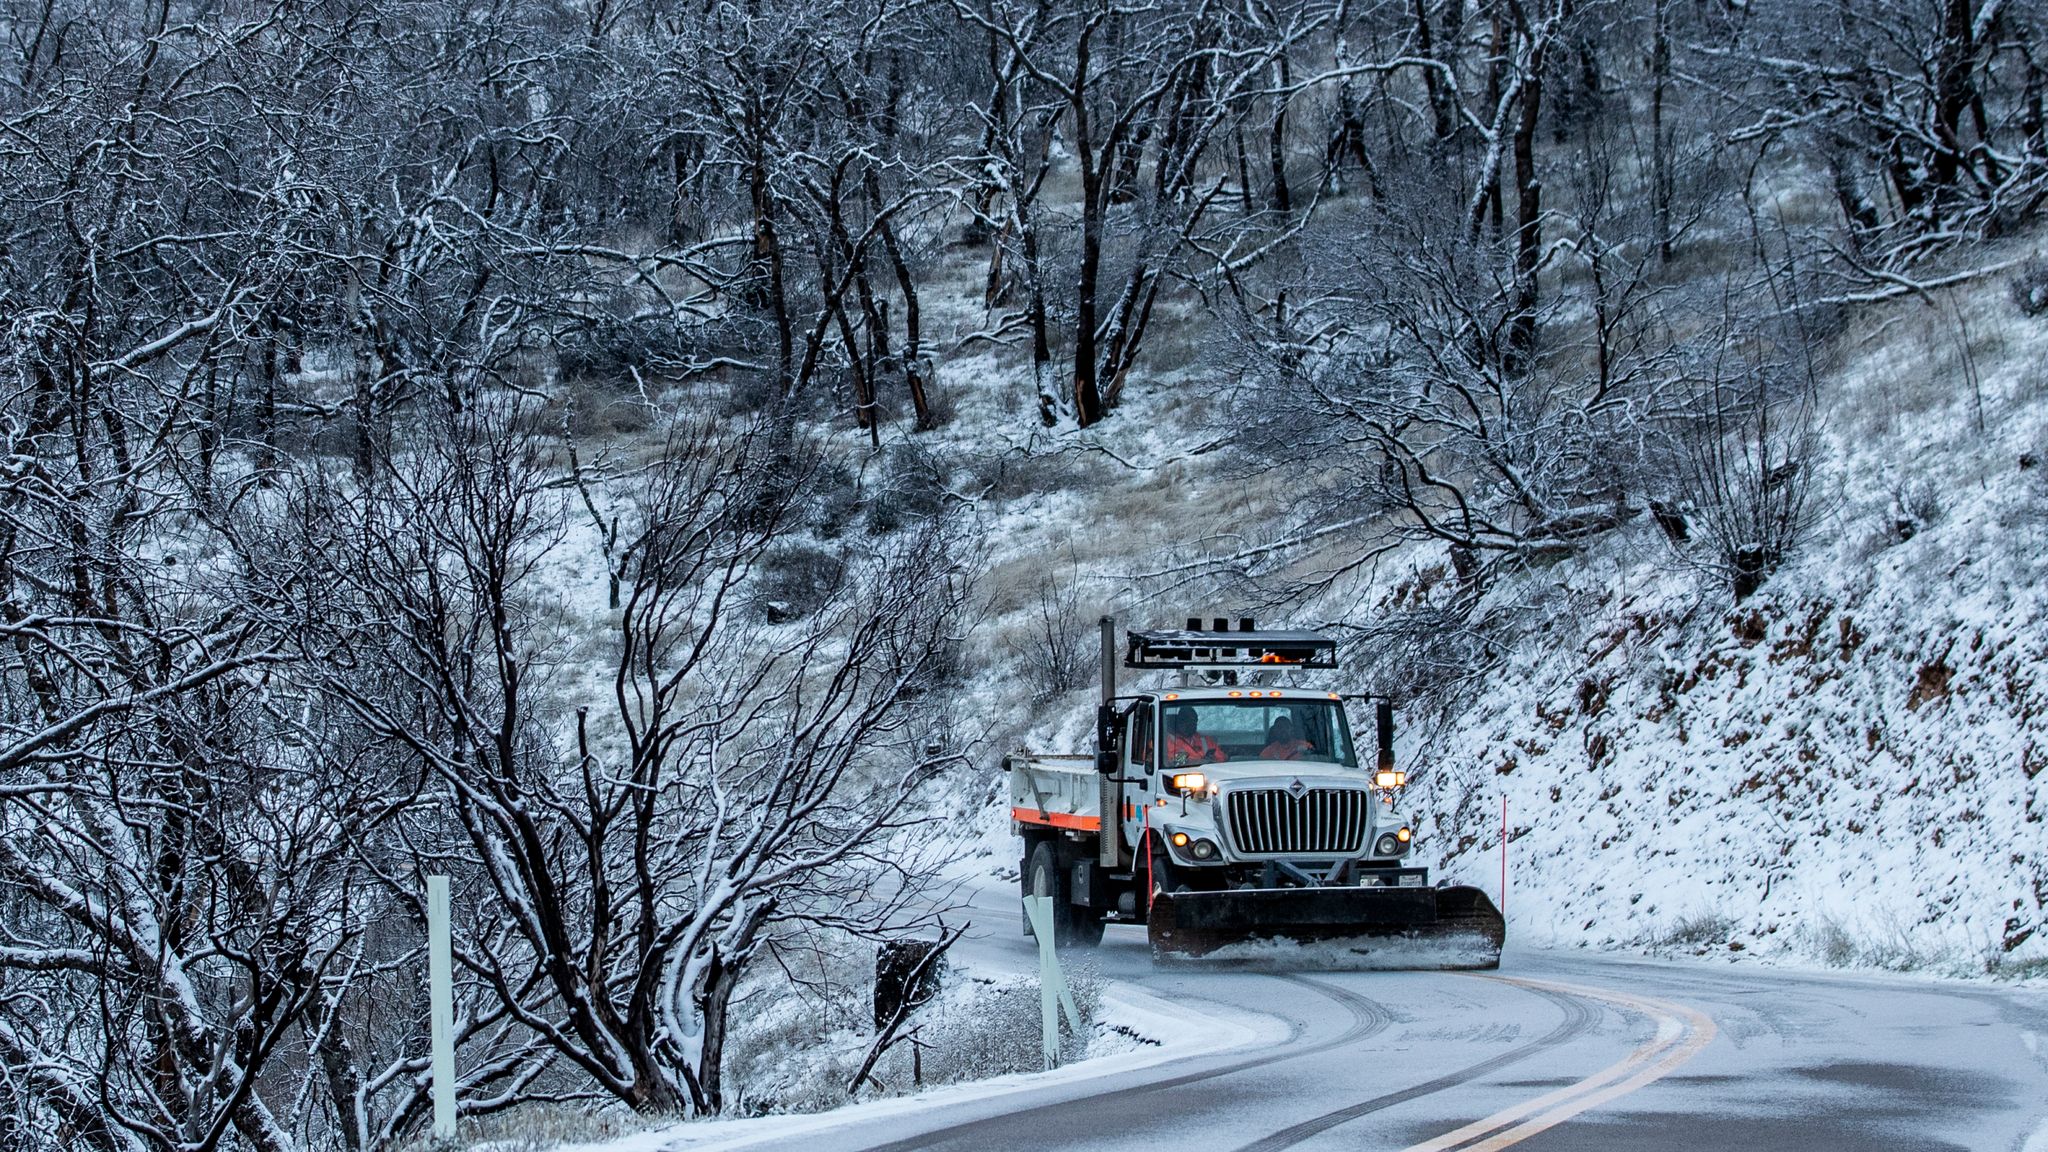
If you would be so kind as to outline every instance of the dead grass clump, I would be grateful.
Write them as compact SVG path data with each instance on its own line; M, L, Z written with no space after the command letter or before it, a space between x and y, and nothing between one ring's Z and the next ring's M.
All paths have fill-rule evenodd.
M1717 911L1700 911L1682 915L1654 941L1657 945L1668 948L1694 949L1721 945L1735 933L1737 925L1733 918Z

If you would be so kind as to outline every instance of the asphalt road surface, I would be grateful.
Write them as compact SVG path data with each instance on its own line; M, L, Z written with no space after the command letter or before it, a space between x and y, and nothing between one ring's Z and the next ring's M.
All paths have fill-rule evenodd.
M1670 961L1510 949L1497 974L1155 971L1141 928L1112 927L1091 961L1101 972L1205 1018L1264 1021L1257 1039L1205 1055L977 1099L865 1118L804 1133L719 1146L911 1150L1145 1149L1149 1152L1360 1152L1566 1152L1713 1148L1746 1152L1827 1152L1871 1149L2048 1152L2048 990L1918 979L1845 975L1703 961ZM976 963L1032 968L1036 947L1017 934L1013 889L976 894L979 931L959 946Z

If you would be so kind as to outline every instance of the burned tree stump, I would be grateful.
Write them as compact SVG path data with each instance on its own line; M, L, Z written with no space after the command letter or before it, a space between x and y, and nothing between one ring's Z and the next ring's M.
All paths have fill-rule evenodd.
M1733 564L1732 582L1735 601L1739 604L1759 589L1769 574L1769 557L1765 548L1754 545L1747 545L1734 550L1732 558Z
M934 997L940 989L943 959L937 955L949 941L892 940L881 943L876 956L874 992L874 1018L877 1029L883 1029Z

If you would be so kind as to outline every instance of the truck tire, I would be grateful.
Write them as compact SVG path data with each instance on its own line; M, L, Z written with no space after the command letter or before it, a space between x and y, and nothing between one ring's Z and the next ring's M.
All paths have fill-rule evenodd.
M1025 859L1023 874L1026 895L1051 897L1054 945L1062 947L1099 945L1103 931L1102 922L1088 909L1077 908L1070 903L1071 892L1064 871L1059 865L1057 845L1051 840L1043 838L1032 845Z

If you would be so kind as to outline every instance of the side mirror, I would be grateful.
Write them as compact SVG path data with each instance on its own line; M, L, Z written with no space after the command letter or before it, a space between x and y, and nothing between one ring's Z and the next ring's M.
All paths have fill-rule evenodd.
M1105 775L1114 775L1119 768L1120 734L1119 715L1113 706L1105 704L1098 707L1096 766L1098 772Z
M1393 771L1395 764L1393 707L1390 700L1383 697L1374 700L1377 743L1377 769L1381 771Z

